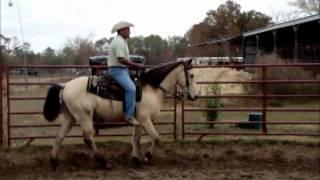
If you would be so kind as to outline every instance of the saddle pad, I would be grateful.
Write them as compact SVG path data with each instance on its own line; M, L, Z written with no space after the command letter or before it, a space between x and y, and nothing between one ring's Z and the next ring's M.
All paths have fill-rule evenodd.
M87 87L87 91L97 95L103 98L113 100L124 101L125 99L125 93L122 87L108 76L100 76L91 75L88 79ZM136 79L136 80L132 81L135 83L137 92L136 95L136 100L137 102L141 101L142 94L142 90L140 81Z

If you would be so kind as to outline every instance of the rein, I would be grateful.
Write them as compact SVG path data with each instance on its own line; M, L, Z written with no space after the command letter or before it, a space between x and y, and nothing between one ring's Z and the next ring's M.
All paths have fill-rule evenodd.
M182 96L179 96L174 93L171 92L167 90L161 86L159 86L159 89L166 93L167 93L173 96L174 97L179 99L183 101L183 100Z

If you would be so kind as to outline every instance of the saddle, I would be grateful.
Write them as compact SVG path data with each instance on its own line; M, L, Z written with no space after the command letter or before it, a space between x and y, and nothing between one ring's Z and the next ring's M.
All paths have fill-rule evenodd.
M115 100L124 102L125 100L125 92L123 88L115 81L113 79L108 73L103 74L105 75L98 75L100 76L94 75L90 75L88 79L87 87L87 91L106 99ZM138 73L130 72L130 76L134 83L136 87L136 101L140 103L142 96L142 87L139 75Z

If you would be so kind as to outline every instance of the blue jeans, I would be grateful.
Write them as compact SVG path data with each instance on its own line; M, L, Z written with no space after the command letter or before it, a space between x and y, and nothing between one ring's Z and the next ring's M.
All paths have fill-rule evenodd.
M108 72L113 79L121 86L122 86L125 91L125 111L124 109L125 114L125 118L132 118L134 115L135 108L136 102L136 88L134 84L130 78L128 68L114 67L108 69Z

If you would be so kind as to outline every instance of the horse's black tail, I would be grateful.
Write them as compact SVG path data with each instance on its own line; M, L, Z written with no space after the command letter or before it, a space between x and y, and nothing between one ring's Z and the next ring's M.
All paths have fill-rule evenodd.
M60 99L59 95L62 88L63 90L63 86L57 84L53 84L49 89L48 92L43 109L43 114L45 118L46 119L50 122L54 121L56 119L60 112Z

